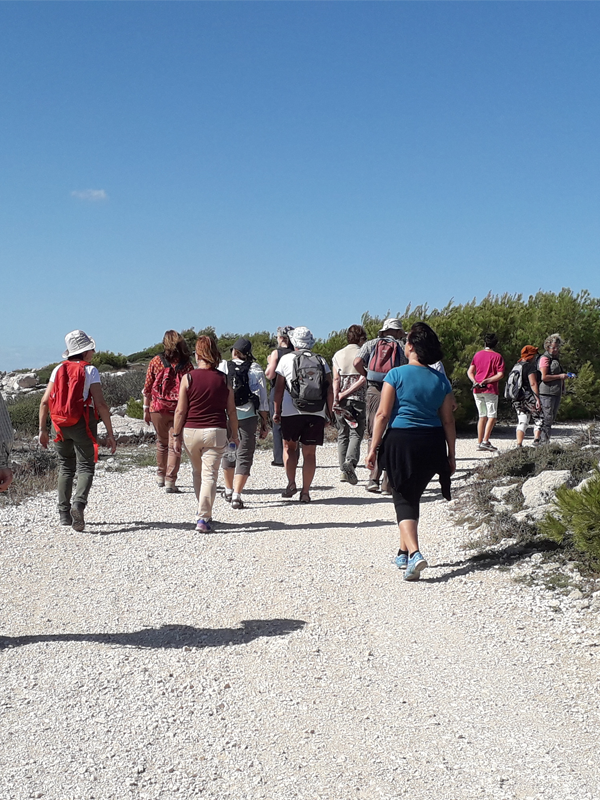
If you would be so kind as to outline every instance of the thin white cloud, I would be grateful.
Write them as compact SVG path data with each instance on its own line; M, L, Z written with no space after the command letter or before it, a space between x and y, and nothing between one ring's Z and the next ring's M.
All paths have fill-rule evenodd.
M79 200L89 202L96 202L108 200L108 196L105 190L101 189L87 189L85 190L75 190L71 192L71 195Z

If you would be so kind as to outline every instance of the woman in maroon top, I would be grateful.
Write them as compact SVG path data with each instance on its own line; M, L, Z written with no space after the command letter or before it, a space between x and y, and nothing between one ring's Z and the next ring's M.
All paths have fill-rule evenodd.
M196 353L198 368L190 373L182 380L173 428L174 449L181 454L182 438L192 464L194 490L199 503L196 530L205 533L211 532L212 510L216 494L216 485L220 460L227 447L228 441L227 423L230 427L229 440L238 445L238 426L234 395L225 375L217 370L221 357L214 340L207 336L199 336L196 345Z

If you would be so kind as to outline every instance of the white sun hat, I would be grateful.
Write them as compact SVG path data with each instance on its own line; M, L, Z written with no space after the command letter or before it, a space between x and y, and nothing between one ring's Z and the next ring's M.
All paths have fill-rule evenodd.
M64 359L83 353L87 351L96 349L96 342L82 330L75 330L65 335L65 343L67 348L61 357Z

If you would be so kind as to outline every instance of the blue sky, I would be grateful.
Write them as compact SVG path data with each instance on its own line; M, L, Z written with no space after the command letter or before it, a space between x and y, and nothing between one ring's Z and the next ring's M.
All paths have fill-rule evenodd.
M273 330L280 324L308 325L320 336L358 321L362 312L402 311L409 302L438 306L504 292L528 294L567 286L600 296L599 153L600 3L372 3L34 3L0 3L0 369L42 365L60 358L65 332L80 327L96 338L99 348L129 353L160 340L165 329L214 325L219 332Z

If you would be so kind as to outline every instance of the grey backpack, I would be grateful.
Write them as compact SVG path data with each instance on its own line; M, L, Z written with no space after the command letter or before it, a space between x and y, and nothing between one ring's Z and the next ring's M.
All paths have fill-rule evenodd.
M302 412L318 412L323 410L326 401L327 389L325 377L325 363L322 357L307 350L302 350L295 354L289 388L289 393L292 398L295 407Z

